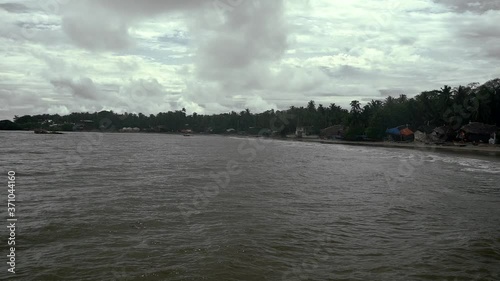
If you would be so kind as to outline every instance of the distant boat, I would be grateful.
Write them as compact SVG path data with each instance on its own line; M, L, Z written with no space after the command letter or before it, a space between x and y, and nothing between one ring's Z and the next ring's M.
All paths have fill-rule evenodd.
M181 130L181 134L182 132L184 136L191 136L192 130L190 129L185 129Z
M35 129L34 132L36 134L62 134L64 133L53 131L49 131L42 129Z

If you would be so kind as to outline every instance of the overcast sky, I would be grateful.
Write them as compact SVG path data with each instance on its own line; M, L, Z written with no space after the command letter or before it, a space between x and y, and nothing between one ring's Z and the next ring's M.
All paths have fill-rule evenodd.
M12 119L14 115L111 110L118 112L140 112L148 114L184 108L190 113L217 113L248 108L254 112L305 105L311 99L326 106L333 102L347 108L350 101L356 99L364 103L372 99L382 99L389 95L405 94L413 96L423 91L473 82L483 82L500 76L500 0L418 0L392 1L372 0L86 0L10 1L0 0L0 119Z

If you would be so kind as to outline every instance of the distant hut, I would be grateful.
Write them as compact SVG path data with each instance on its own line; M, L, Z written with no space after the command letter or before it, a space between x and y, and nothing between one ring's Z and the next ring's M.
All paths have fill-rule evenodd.
M156 126L154 129L154 131L159 132L165 132L167 131L167 127L164 125L158 125L160 126Z
M437 127L433 129L432 133L430 135L430 139L434 142L439 143L443 143L449 141L453 141L456 135L455 131L454 130L451 126L440 126L442 127Z
M416 130L426 134L431 134L433 131L434 129L435 128L429 125L423 125L421 126Z
M414 137L415 141L420 142L426 143L430 143L431 141L431 140L428 134L422 131L418 130L414 133Z
M262 129L263 128L257 127L250 127L249 129L248 127L247 133L250 135L259 135Z
M402 140L405 141L413 141L414 139L414 132L408 128L404 128L400 130L400 135L402 136Z
M421 125L414 134L414 137L415 141L426 143L430 143L434 141L431 139L431 135L433 131L434 128L432 126L426 125Z
M268 137L272 135L272 130L268 128L264 128L260 130L259 133L260 136L264 136Z
M423 125L418 128L416 132L415 130L414 137L415 141L426 143L428 143L432 142L430 135L432 133L433 129L434 128L428 125Z
M488 142L492 135L496 132L497 128L493 125L489 125L477 122L472 122L460 128L459 132L461 137L462 136L465 141L477 142L481 142L488 143Z
M302 138L303 136L304 134L305 136L305 129L302 127L297 127L296 129L295 136L298 138Z
M321 130L320 135L320 137L328 139L340 139L344 138L344 136L346 129L343 125L334 125Z
M36 134L48 134L49 132L47 130L41 129L35 129L34 132Z

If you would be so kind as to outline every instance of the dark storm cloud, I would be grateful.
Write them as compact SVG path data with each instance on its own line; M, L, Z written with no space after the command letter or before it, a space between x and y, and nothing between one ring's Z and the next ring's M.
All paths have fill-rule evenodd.
M398 43L402 45L413 45L417 40L417 38L413 37L403 37L399 39Z
M127 48L132 45L132 41L129 35L129 23L126 19L112 11L108 11L98 6L91 6L90 2L82 1L73 2L69 5L69 9L65 11L62 20L62 28L64 32L72 41L76 45L83 48L91 50L119 50Z
M500 10L500 1L496 0L433 0L434 2L448 6L459 12L471 11L476 12L485 12L489 10Z
M169 0L121 1L117 0L99 1L73 1L65 11L62 23L63 29L69 38L77 45L84 48L92 50L119 50L127 48L133 45L133 40L130 38L129 29L137 21L161 14L175 11L195 9L204 6L206 2L199 0L191 1Z
M78 80L66 79L68 78L60 79L54 79L49 82L57 89L68 89L73 96L91 100L96 100L97 96L98 90L92 79L87 77L83 77Z
M282 0L265 2L261 0L221 1L223 0L209 1L200 0L188 1L172 0L126 1L111 0L107 1L84 1L74 2L72 9L68 11L63 19L63 29L76 45L91 50L117 50L129 47L134 43L129 33L129 28L137 22L162 14L177 12L184 13L187 23L194 38L192 43L197 44L196 68L198 77L218 83L220 87L227 89L242 88L249 89L261 87L269 69L269 64L280 59L287 48L287 33L284 17L284 6ZM166 40L186 45L186 38L180 36L172 37L158 37L159 41Z
M348 107L350 99L361 100L406 92L410 96L424 90L473 81L484 81L497 75L500 56L499 1L432 0L396 1L398 8L390 8L385 1L374 0L358 1L340 1L314 0L308 6L305 0L85 0L0 0L0 50L4 55L0 63L0 81L8 81L10 89L0 86L0 97L3 102L6 89L20 97L35 97L26 103L18 99L10 102L0 114L9 117L30 110L10 109L32 103L36 113L83 111L105 108L121 112L154 113L186 107L188 112L217 113L249 107L253 111L301 105L312 99L324 104L332 102Z
M465 37L478 40L496 38L496 39L500 38L500 28L498 24L493 22L485 23L476 22L476 25L470 25L462 26L460 30L462 36Z
M131 0L110 0L106 1L96 0L90 0L91 4L97 6L109 9L128 16L147 16L159 14L172 11L195 10L207 5L211 5L212 3L218 1L194 0L145 0L141 1Z
M118 22L113 25L102 25L98 22L94 22L90 21L84 25L72 20L64 20L62 27L64 31L74 43L75 42L81 47L92 50L109 50L107 49L119 50L127 48L131 46L132 42L129 37L128 28L125 24Z
M316 96L321 97L336 97L343 96L342 94L332 93L319 93L315 94Z
M271 71L273 64L279 62L288 47L288 31L285 18L285 8L282 0L271 1L257 0L221 0L207 1L203 0L185 1L176 0L162 1L121 1L117 0L101 1L91 1L73 2L74 7L64 14L63 27L65 32L77 46L92 50L107 50L112 51L132 46L135 40L128 30L143 21L147 21L154 17L160 17L167 22L171 16L178 19L180 15L189 30L189 41L183 34L155 37L161 45L164 40L187 46L193 47L194 54L193 83L209 83L204 87L188 87L180 99L195 108L207 103L214 103L211 110L223 110L220 106L234 104L234 95L256 96L255 92L276 85L283 89L288 78ZM255 106L262 108L271 106L259 96ZM303 88L302 82L294 82L299 88ZM166 30L165 34L173 34Z
M451 24L449 29L454 31L456 35L456 38L460 40L461 46L467 51L467 55L475 57L479 56L483 56L491 58L500 59L500 53L499 49L500 41L500 28L498 24L500 20L500 14L497 12L488 12L488 17L484 14L479 17L466 17L461 21L454 24Z
M78 10L71 9L63 19L63 27L65 32L77 45L89 49L106 49L115 50L130 47L131 39L128 32L129 27L138 20L165 13L183 11L195 16L193 26L198 35L207 37L200 40L201 73L212 77L215 66L219 65L223 68L238 68L245 67L255 61L261 61L272 60L280 58L287 46L286 35L284 31L283 6L282 1L260 2L263 0L217 1L196 0L192 1L176 0L122 1L110 0L108 1L90 1L74 2ZM179 43L186 43L185 38L179 37L170 38L163 36L159 40L175 39ZM226 16L223 24L213 24L219 21L221 16ZM204 16L191 12L204 11ZM216 72L215 76L225 74ZM206 70L212 74L205 73Z
M259 4L255 1L247 1L236 9L228 13L225 24L214 27L214 34L201 42L199 69L201 76L210 79L224 79L227 75L227 71L241 69L261 71L262 70L251 66L256 63L260 64L279 60L288 46L287 37L287 32L283 15L283 5L282 1L271 1ZM244 75L239 79L245 79Z
M2 9L8 12L13 13L26 13L30 11L30 9L24 5L19 3L0 3L0 9Z

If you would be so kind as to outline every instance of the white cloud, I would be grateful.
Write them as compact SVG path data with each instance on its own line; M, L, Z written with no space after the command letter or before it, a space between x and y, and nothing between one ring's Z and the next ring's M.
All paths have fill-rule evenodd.
M304 105L310 99L326 105L333 102L347 107L351 99L366 100L383 97L380 91L396 89L410 96L422 91L460 83L481 82L500 76L499 28L500 12L496 1L413 0L404 2L393 0L310 0L271 1L257 0L226 1L134 0L85 1L57 0L46 2L9 0L0 0L0 52L3 57L0 61L0 118L11 118L15 115L111 109L120 112L142 112L147 114L184 108L189 112L212 113L249 108L253 111Z

